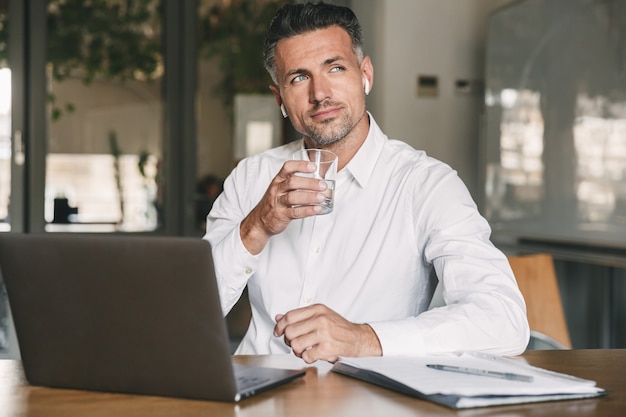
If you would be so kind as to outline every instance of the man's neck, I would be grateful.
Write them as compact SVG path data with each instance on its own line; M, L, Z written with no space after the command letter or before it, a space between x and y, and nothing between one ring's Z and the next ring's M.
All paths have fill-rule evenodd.
M357 124L347 136L336 142L326 146L322 146L321 148L335 153L338 157L338 171L344 168L356 154L365 141L369 133L370 125L369 115L365 112L363 116ZM305 147L320 147L315 142L308 138L304 138Z

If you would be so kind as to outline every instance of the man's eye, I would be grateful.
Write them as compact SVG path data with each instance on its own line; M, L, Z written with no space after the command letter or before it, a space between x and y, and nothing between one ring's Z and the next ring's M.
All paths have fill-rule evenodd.
M304 75L298 75L292 79L292 83L297 83L305 80L306 78L306 76Z
M339 66L331 68L330 72L340 72L344 70L344 69L345 68Z

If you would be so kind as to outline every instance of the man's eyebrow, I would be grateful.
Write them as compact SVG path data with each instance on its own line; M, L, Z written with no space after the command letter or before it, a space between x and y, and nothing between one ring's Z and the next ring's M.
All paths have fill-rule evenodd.
M338 61L342 61L345 59L341 56L336 56L326 59L323 63L323 65L329 65L334 63ZM297 68L299 69L294 69L287 72L286 75L288 77L294 75L304 74L308 72L307 70L302 68Z
M329 58L324 61L324 65L328 65L334 63L338 61L340 61L344 60L344 58L340 56L334 56L336 57Z
M288 71L285 75L287 76L285 77L290 77L290 76L302 74L308 72L304 69L295 69Z
M285 78L287 79L295 75L300 75L309 73L309 71L303 68L296 68L285 73ZM340 56L335 56L324 60L323 64L324 66L331 65L339 61L344 61L345 59L344 57Z

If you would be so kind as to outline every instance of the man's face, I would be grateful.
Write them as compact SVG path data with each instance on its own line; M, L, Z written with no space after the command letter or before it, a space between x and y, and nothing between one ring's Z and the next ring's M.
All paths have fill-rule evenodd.
M351 40L346 31L336 25L329 28L309 32L279 41L276 47L276 63L279 89L273 88L274 92L286 107L292 124L297 131L321 146L332 144L346 137L364 116L365 110L364 78L366 73L371 75L371 63L367 57L359 64L352 48Z

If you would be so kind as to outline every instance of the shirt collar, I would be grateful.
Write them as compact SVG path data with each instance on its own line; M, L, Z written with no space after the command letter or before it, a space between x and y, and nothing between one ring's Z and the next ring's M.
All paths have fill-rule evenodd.
M357 152L344 169L348 171L355 179L362 188L366 186L373 172L376 163L383 148L384 143L387 139L383 132L382 132L371 114L367 112L369 119L370 128L367 137Z

